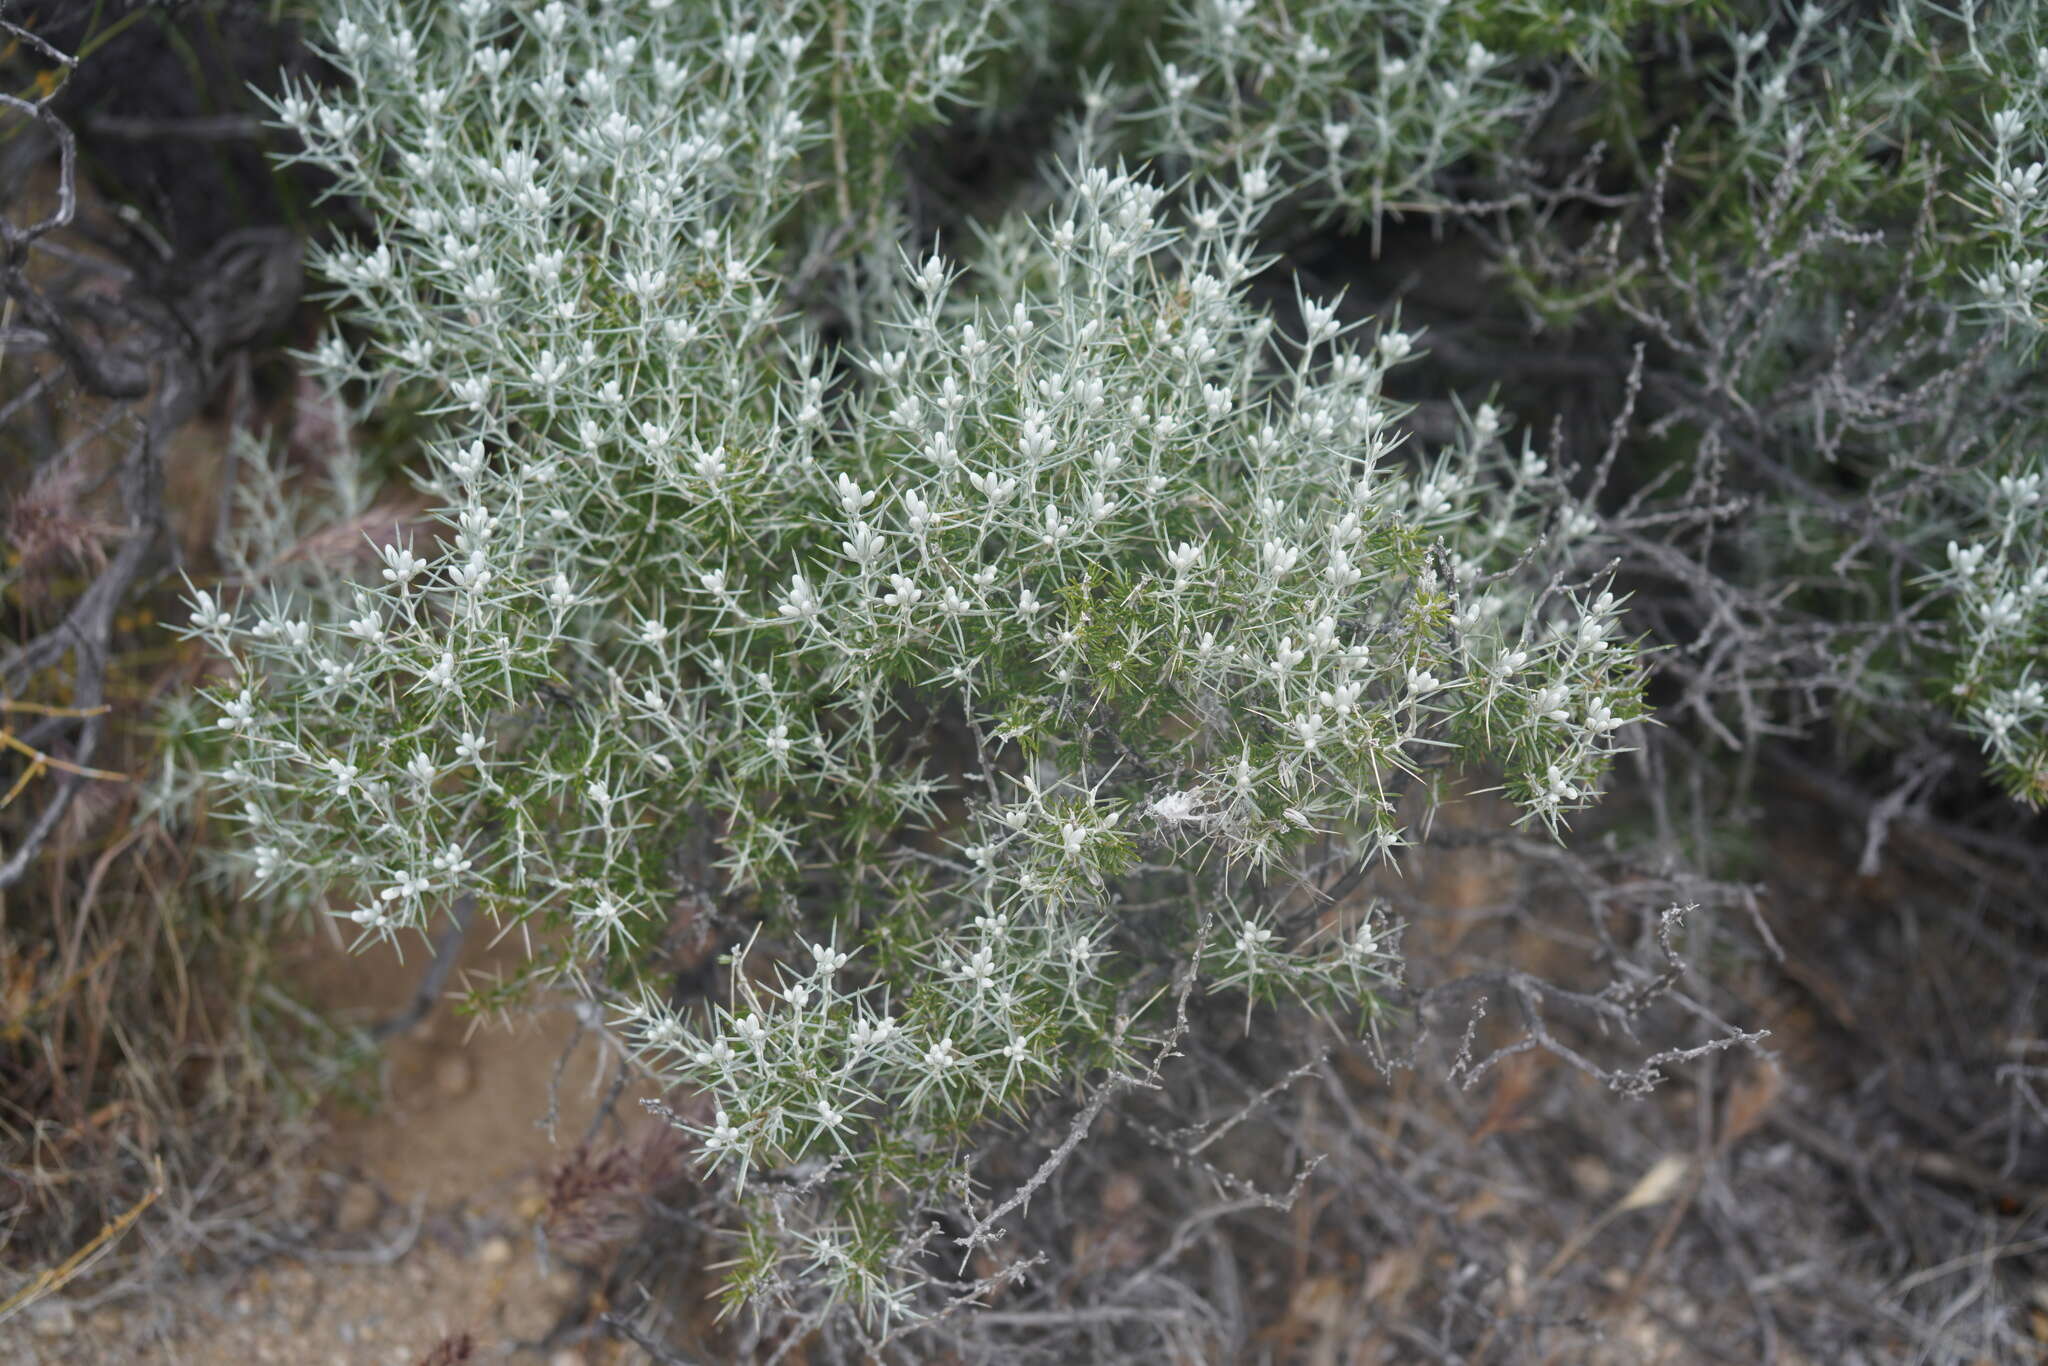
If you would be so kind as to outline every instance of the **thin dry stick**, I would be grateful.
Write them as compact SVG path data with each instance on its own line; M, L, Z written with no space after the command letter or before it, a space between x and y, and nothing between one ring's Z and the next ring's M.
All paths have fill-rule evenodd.
M77 776L113 781L129 781L129 775L122 773L80 765L43 751L23 741L10 730L0 728L0 745L27 756L31 761L31 769L50 768ZM101 706L96 712L104 713L107 709Z

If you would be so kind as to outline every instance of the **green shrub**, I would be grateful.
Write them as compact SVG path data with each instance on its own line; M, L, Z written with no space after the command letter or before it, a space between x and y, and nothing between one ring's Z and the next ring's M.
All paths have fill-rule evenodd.
M663 1075L713 1098L698 1151L752 1218L731 1278L735 1296L843 1299L867 1318L919 1311L921 1220L953 1208L981 1239L997 1202L973 1192L969 1164L989 1125L1056 1101L1096 1074L1135 1079L1198 988L1376 1019L1398 967L1388 925L1357 913L1317 927L1309 860L1389 858L1446 765L1492 768L1510 799L1551 830L1595 794L1622 728L1643 714L1639 666L1614 594L1562 572L1594 520L1491 404L1410 460L1384 379L1416 346L1392 325L1361 339L1331 301L1299 299L1299 337L1249 300L1263 222L1300 173L1299 148L1241 146L1170 186L1111 162L1101 101L1070 124L1048 208L1009 214L949 255L919 250L877 264L888 150L850 132L934 121L981 60L1010 61L991 10L906 2L793 6L740 21L703 6L399 5L339 5L329 35L346 90L284 99L278 113L376 221L376 239L323 254L352 325L310 357L333 389L440 414L427 485L444 506L438 540L386 548L376 577L234 604L197 594L189 627L236 662L220 711L255 886L339 895L365 938L421 930L462 895L502 928L538 924L536 972L595 992ZM699 1008L663 993L663 942L682 913L733 943L731 994ZM864 262L842 298L844 344L786 301L791 280ZM1456 137L1411 148L1400 186L1466 146ZM1465 109L1484 65L1466 57L1442 97Z

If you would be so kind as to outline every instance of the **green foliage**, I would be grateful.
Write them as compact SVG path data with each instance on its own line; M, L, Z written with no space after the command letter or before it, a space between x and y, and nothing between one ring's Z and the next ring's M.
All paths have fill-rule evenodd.
M748 27L687 6L595 19L557 6L408 13L372 2L345 8L330 32L350 86L339 104L290 95L279 111L380 224L376 243L323 258L377 359L326 343L313 358L336 386L365 378L442 416L430 487L446 504L438 542L388 548L373 579L312 584L238 614L199 594L191 627L238 663L222 712L258 886L349 890L366 937L418 928L460 893L496 922L567 926L574 951L544 953L481 1006L554 973L611 996L625 1028L674 1079L716 1097L702 1150L741 1199L754 1172L819 1170L800 1220L779 1192L771 1239L756 1222L733 1285L789 1293L796 1265L867 1315L909 1304L914 1223L942 1192L962 1192L977 1133L1098 1071L1134 1068L1174 982L1373 1015L1396 964L1373 940L1285 944L1231 910L1247 864L1284 877L1317 836L1381 857L1401 842L1395 799L1428 752L1501 765L1531 814L1551 823L1588 797L1640 690L1607 608L1540 590L1568 535L1542 535L1560 486L1504 452L1491 408L1421 472L1404 472L1383 375L1414 352L1398 330L1354 350L1330 307L1304 301L1309 334L1269 366L1274 321L1248 303L1255 237L1279 183L1263 161L1178 193L1102 163L1099 127L1076 125L1050 211L1004 219L958 267L935 255L870 280L837 354L778 295L801 187L820 174L878 225L891 190L881 141L933 113L990 28L986 11L934 26L921 5L789 8ZM687 1020L650 990L679 878L686 896L756 928L726 1004ZM1176 908L1137 939L1116 908L1172 889Z
M1737 620L1766 630L1755 594L1776 574L1820 609L1872 615L1888 599L1850 572L1874 545L1913 557L1956 535L1948 576L1917 579L1961 669L1950 691L2022 795L2040 772L2038 471L2021 470L1961 503L1833 379L1929 387L1957 345L1940 293L1892 308L1868 350L1830 349L1830 330L1886 303L1891 282L1979 280L1970 328L2023 345L2035 281L2011 274L2036 220L2015 149L2031 112L1989 142L1922 143L1917 121L1984 86L1896 74L1937 49L1796 13L1689 57L1624 267L1619 230L1564 244L1527 186L1475 210L1474 177L1520 175L1542 70L1617 86L1585 103L1584 125L1647 138L1648 101L1618 86L1635 44L1692 43L1751 6L1396 5L1207 3L1171 11L1085 82L1046 177L945 253L900 247L900 141L968 99L1054 80L1047 56L1087 45L1059 7L818 0L761 10L348 0L329 31L348 88L328 102L293 93L278 112L376 221L376 237L319 260L370 354L330 340L310 358L333 387L365 383L439 418L428 485L445 506L434 542L386 549L379 573L233 608L198 594L190 625L236 663L220 715L257 886L341 891L366 937L417 930L462 893L500 924L558 924L570 943L528 970L591 990L667 1078L711 1097L699 1151L747 1218L731 1294L850 1306L872 1322L921 1311L920 1223L935 1206L981 1218L971 1165L984 1134L1106 1074L1129 1080L1197 988L1241 996L1247 1015L1291 1001L1375 1027L1400 964L1380 911L1306 932L1252 890L1298 887L1317 844L1369 865L1403 844L1398 810L1448 764L1481 770L1548 831L1595 797L1625 728L1646 718L1640 649L1606 567L1712 518L1725 451L1820 438L1775 469L1810 494L1821 462L1912 509L1881 541L1811 497L1781 501L1739 539ZM1614 513L1483 404L1416 442L1387 378L1421 358L1416 337L1382 322L1366 342L1333 302L1300 296L1285 321L1254 294L1263 243L1286 220L1373 225L1400 212L1509 214L1502 247L1524 299L1553 320L1629 319L1678 357L1655 397L1679 410L1633 456L1704 463L1692 487ZM677 1003L661 994L659 942L686 905L727 935L732 984L719 1000ZM1868 235L1834 221L1852 208L1896 220L1968 149L1991 157L1973 227ZM2011 88L2017 28L1980 29L1974 69ZM1918 657L1895 640L1887 667L1858 697L1901 698ZM839 345L803 303L837 277ZM1909 410L1921 439L1954 410L1947 394Z

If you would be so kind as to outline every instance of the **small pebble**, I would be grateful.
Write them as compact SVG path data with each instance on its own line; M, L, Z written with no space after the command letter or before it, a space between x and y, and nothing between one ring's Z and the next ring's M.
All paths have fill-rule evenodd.
M1611 1169L1602 1161L1589 1155L1583 1155L1571 1161L1569 1169L1574 1180L1581 1191L1591 1198L1598 1198L1608 1193L1614 1185L1614 1179Z
M465 1095L474 1085L474 1067L468 1058L461 1054L451 1054L441 1059L436 1065L434 1074L437 1088L444 1097L454 1098Z
M450 1100L469 1094L469 1089L477 1080L477 1070L471 1061L459 1053L452 1053L434 1064L434 1087Z
M356 1234L368 1231L376 1221L382 1205L377 1192L369 1183L357 1182L346 1188L337 1203L334 1221L336 1231L346 1234Z
M75 1331L77 1324L76 1314L72 1307L62 1299L47 1299L35 1305L31 1312L34 1329L40 1336L53 1337L68 1336Z
M1133 1175L1127 1172L1118 1172L1106 1182L1101 1197L1101 1205L1104 1212L1113 1216L1126 1214L1137 1207L1144 1197L1142 1183Z

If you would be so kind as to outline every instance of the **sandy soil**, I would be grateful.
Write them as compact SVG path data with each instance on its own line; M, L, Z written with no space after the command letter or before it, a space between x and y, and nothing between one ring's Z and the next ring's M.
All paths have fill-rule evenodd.
M385 1048L383 1105L372 1114L332 1105L319 1117L314 1143L281 1182L300 1182L320 1204L315 1247L227 1280L183 1287L176 1303L133 1304L81 1314L56 1298L0 1330L0 1361L36 1366L100 1363L174 1364L289 1363L296 1366L408 1366L426 1359L444 1339L470 1338L469 1362L513 1361L575 1366L646 1361L639 1350L600 1340L574 1324L593 1318L582 1278L566 1257L551 1255L540 1237L549 1174L589 1136L596 1148L645 1136L591 1123L615 1079L617 1065L566 1005L505 1024L467 1020L441 1008ZM417 947L403 963L387 950L352 957L338 943L319 937L292 950L287 973L316 1003L360 1023L388 1018L403 1009L425 963ZM463 972L488 973L518 962L518 945L474 945L461 961ZM630 1124L654 1127L634 1102L643 1092L628 1086L616 1111Z

